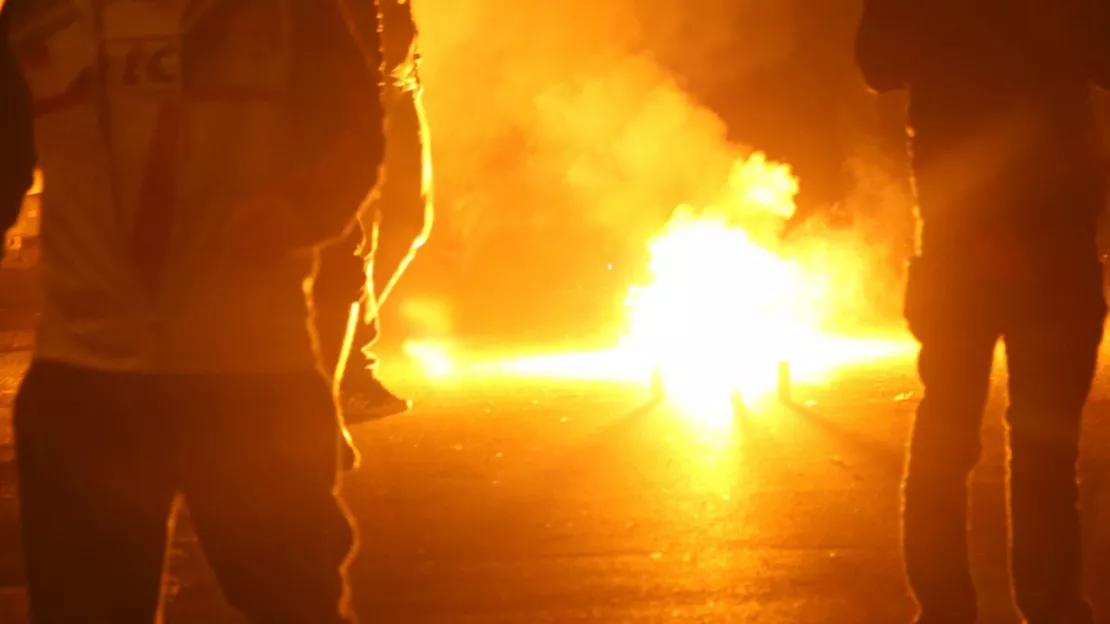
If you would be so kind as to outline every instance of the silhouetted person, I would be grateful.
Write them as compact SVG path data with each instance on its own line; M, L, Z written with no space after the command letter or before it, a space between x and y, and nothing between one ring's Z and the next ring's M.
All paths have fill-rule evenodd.
M1009 371L1009 475L1013 581L1017 604L1029 624L1091 623L1092 614L1081 593L1081 544L1076 473L1082 412L1092 381L1106 313L1096 231L1104 200L1102 151L1089 97L1089 81L1110 86L1110 22L1085 2L1065 0L866 0L856 44L857 60L868 83L875 91L909 90L908 119L921 229L918 255L911 264L905 306L909 326L920 343L919 369L925 393L916 415L904 488L904 553L910 585L921 608L919 623L961 624L977 620L976 593L969 569L966 530L969 474L980 456L980 431L997 341L1004 340Z
M324 250L313 287L314 317L326 369L341 375L340 396L348 425L409 410L410 402L389 391L376 376L377 360L371 348L379 333L378 311L420 246L425 242L432 223L431 170L421 93L417 31L410 0L381 0L381 56L372 60L382 62L386 82L384 86L387 137L384 176L379 194L359 214L360 227L343 240ZM358 32L374 33L374 3L349 0ZM337 371L342 356L352 304L358 302L360 317L346 355L345 371Z
M29 101L13 56L4 52L8 48L7 33L7 17L0 13L0 84L9 91L0 96L0 136L3 144L0 148L0 234L13 226L18 220L25 195L33 186L35 165L31 124L26 122L30 118Z
M3 122L34 133L34 146L0 141L5 163L36 158L44 174L42 237L44 307L30 368L17 396L14 415L25 557L32 623L151 623L158 609L168 525L176 493L187 501L198 537L229 601L255 622L347 623L345 568L355 536L336 490L341 425L308 328L304 287L320 245L350 231L356 210L375 186L384 148L379 70L368 64L335 0L82 1L74 0L6 0L0 67L7 68L0 89L0 110L25 112Z

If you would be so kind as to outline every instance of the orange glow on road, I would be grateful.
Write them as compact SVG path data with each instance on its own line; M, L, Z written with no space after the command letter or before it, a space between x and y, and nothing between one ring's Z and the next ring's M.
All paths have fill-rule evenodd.
M456 352L443 343L410 342L405 345L405 353L422 376L433 381L459 377L501 377L527 379L548 379L554 381L571 381L627 383L647 386L651 379L653 365L631 349L618 347L606 350L553 352L541 354L531 353L508 353L498 356L484 356ZM801 382L819 382L840 367L909 355L915 347L909 339L889 338L864 339L851 337L817 336L814 353L799 366L793 365L794 379ZM773 388L777 370L773 364L770 370L760 372L759 379L765 391ZM669 388L672 399L677 395L674 388Z

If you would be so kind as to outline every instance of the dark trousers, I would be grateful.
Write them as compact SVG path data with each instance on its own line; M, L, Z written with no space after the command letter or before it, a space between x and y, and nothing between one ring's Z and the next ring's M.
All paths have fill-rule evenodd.
M921 607L921 623L965 624L977 620L976 594L969 568L967 537L968 478L980 455L980 426L987 399L994 349L999 339L1004 340L1009 370L1009 493L1013 584L1017 604L1029 624L1090 624L1094 618L1081 593L1081 542L1076 473L1082 412L1091 386L1106 313L1100 265L1094 257L1048 271L1033 281L1004 284L975 282L964 277L958 267L941 267L919 258L911 268L906 303L907 320L920 343L919 368L925 395L917 410L904 485L904 556L911 588Z
M328 384L318 372L222 376L151 376L98 372L39 360L32 365L20 389L14 415L25 555L32 624L151 624L159 611L163 566L176 494L184 497L202 547L229 602L258 624L336 624L348 622L345 567L354 547L354 531L337 493L338 422Z
M351 350L348 356L348 370L373 368L377 362L367 350L378 337L377 317L365 317L374 303L367 288L366 261L358 252L364 238L362 230L357 227L346 238L321 250L311 292L312 320L318 337L320 352L325 371L334 372L338 364L347 330L352 303L360 302L360 312L363 316L357 324Z

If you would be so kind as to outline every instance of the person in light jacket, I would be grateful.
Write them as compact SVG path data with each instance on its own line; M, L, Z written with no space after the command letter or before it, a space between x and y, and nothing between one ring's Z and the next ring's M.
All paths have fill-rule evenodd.
M162 569L175 498L183 495L202 545L228 600L254 622L352 622L345 573L356 535L336 489L342 426L309 326L304 290L322 246L352 230L356 209L376 187L385 147L379 69L368 63L338 0L6 0L2 16L0 108L20 141L3 143L5 168L17 162L15 196L31 161L43 170L42 250L44 306L31 364L14 404L14 424L31 620L34 624L85 622L151 622L159 609Z

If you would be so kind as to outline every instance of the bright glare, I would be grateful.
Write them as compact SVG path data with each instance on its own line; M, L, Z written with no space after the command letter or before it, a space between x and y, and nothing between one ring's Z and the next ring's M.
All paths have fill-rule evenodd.
M450 354L449 348L444 343L431 342L409 341L404 344L404 354L415 361L423 373L428 377L438 379L450 377L457 373L457 368Z
M494 374L524 377L541 377L566 380L602 380L634 383L647 379L651 371L647 363L636 360L631 353L623 350L612 349L597 351L568 352L543 355L534 355L487 363L480 367L483 371Z
M783 256L779 242L784 223L794 214L798 183L787 166L770 162L758 154L737 162L727 188L718 201L707 207L680 206L662 232L649 243L651 282L629 292L630 327L622 346L656 367L670 400L705 418L714 418L731 412L738 401L751 404L776 387L781 362L787 362L793 379L813 382L844 362L887 355L895 346L883 340L869 343L839 338L825 330L832 325L830 298L841 292L857 292L836 281L852 274L857 258L825 252L819 266Z

